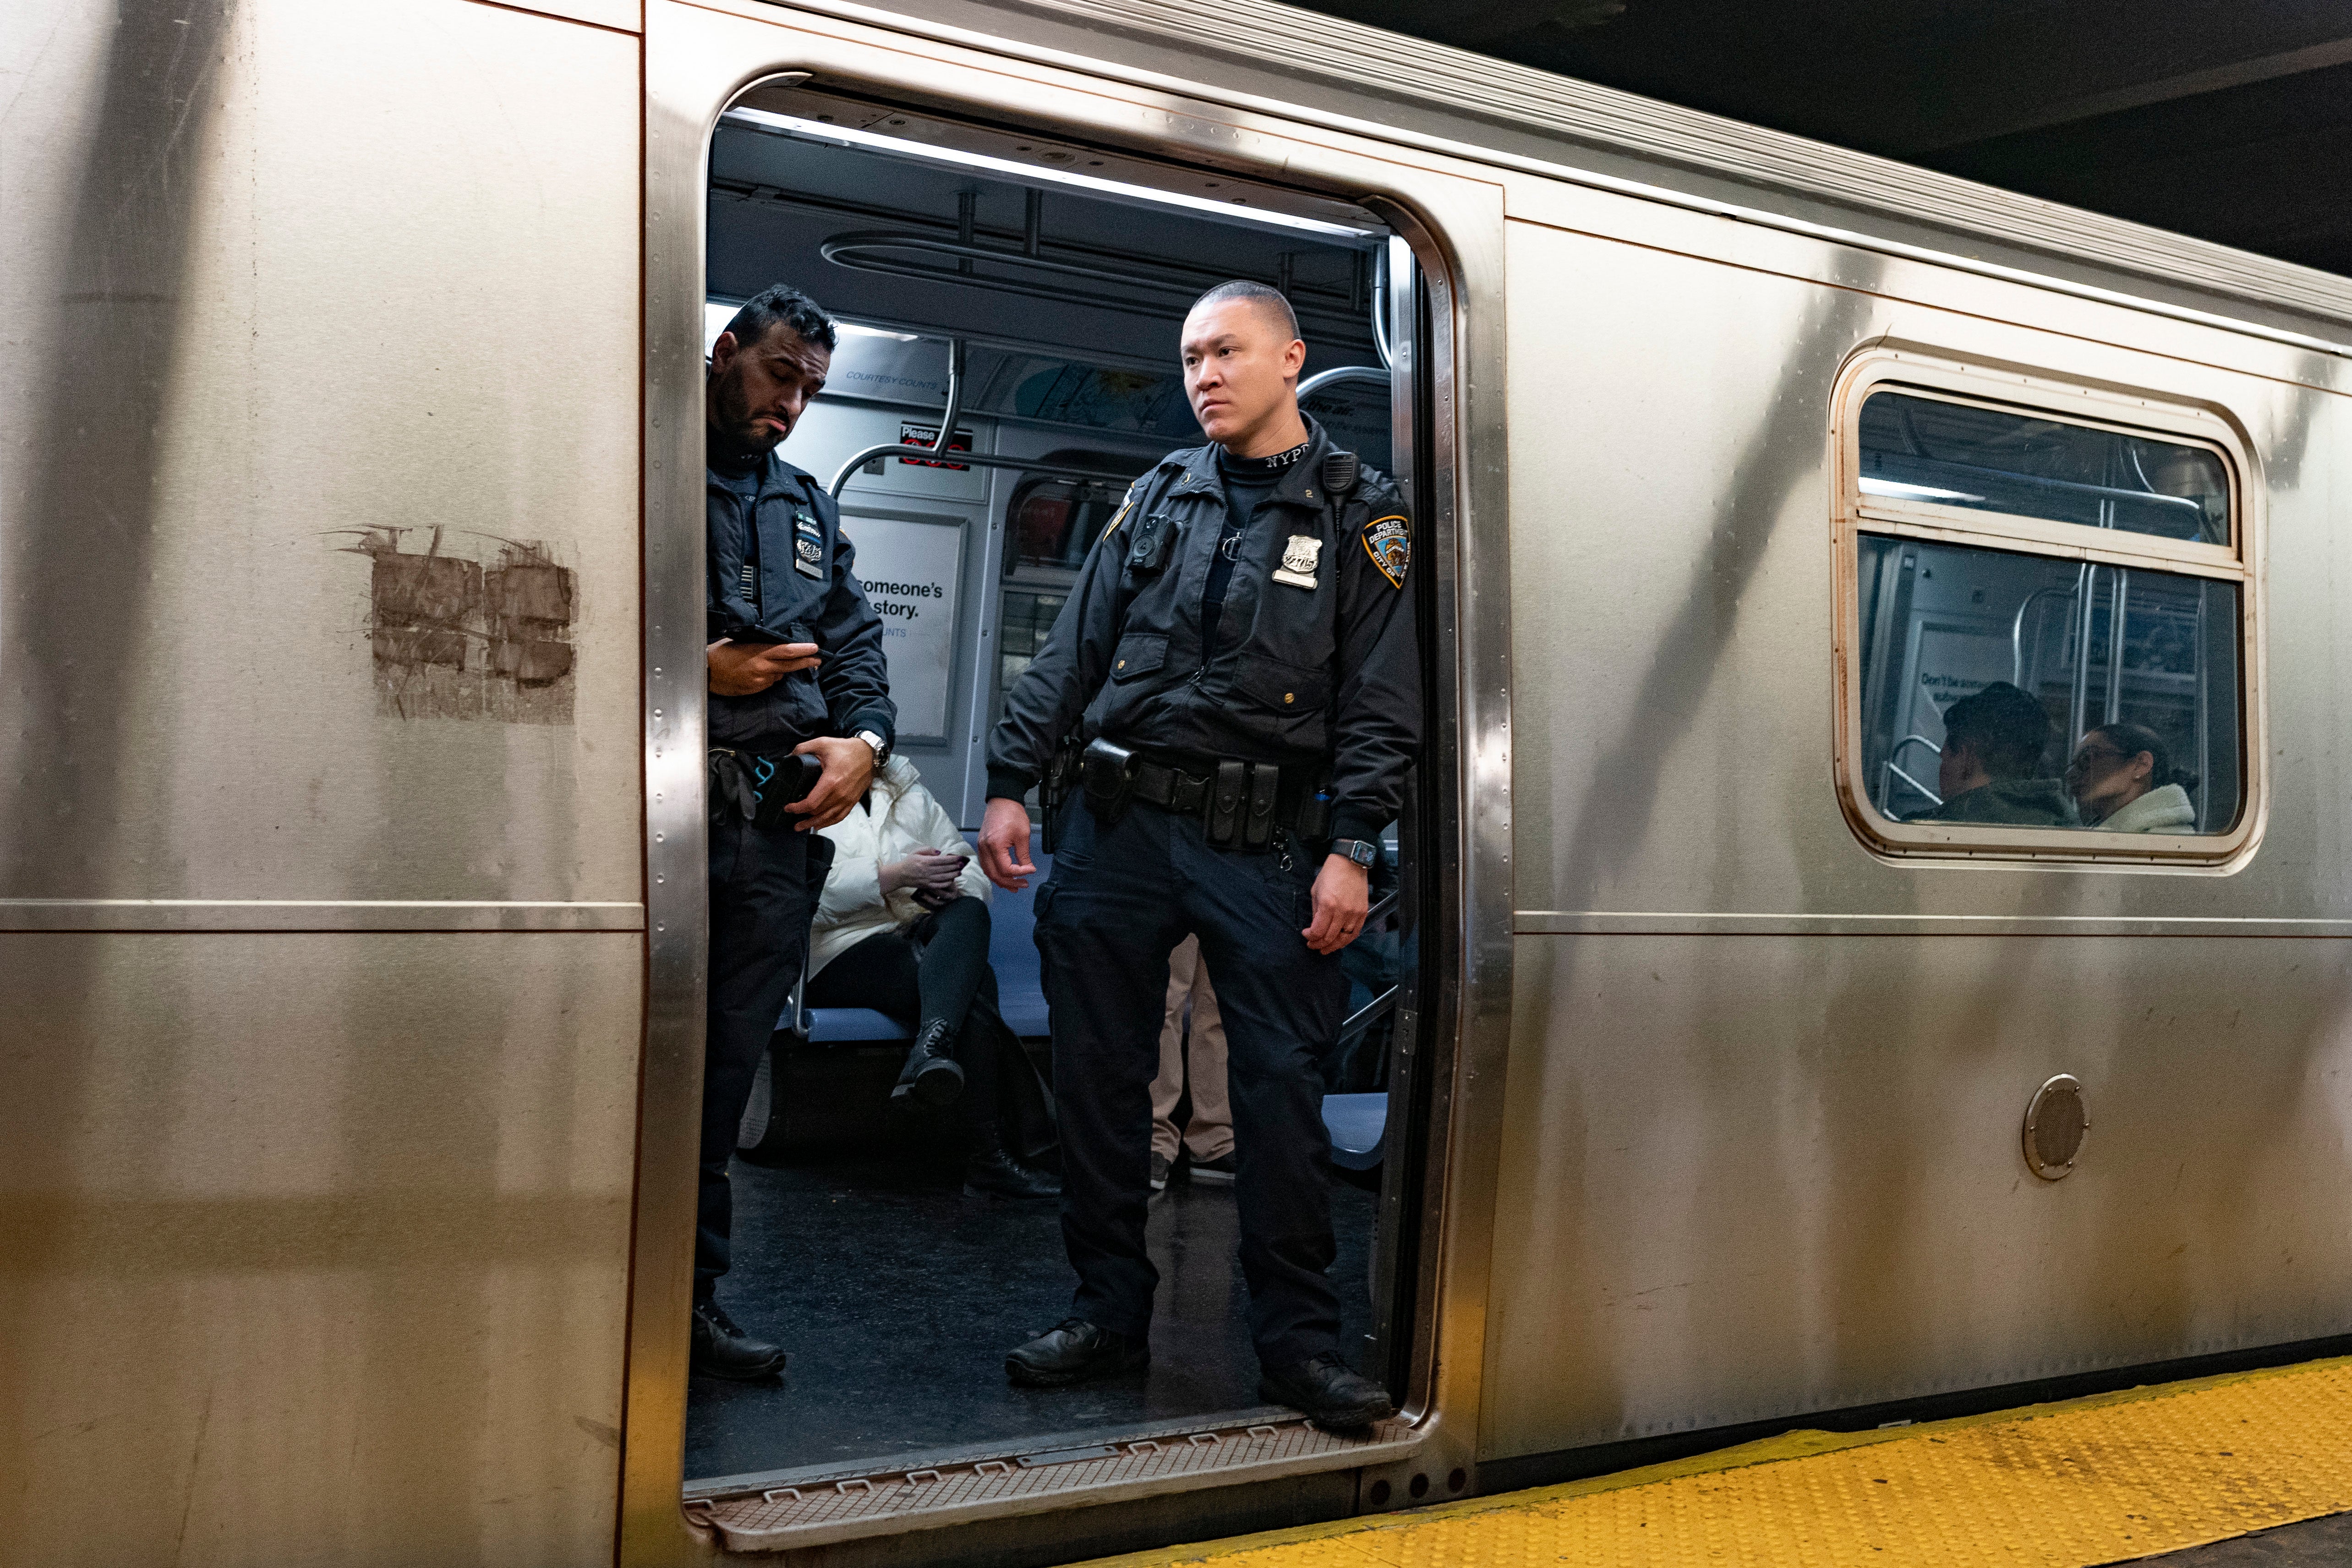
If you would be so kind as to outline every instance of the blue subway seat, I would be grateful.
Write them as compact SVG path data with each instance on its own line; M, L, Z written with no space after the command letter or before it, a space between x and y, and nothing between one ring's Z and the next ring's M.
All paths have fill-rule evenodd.
M998 890L992 903L990 960L997 980L1002 1016L1015 1036L1042 1039L1049 1034L1048 1011L1042 988L1039 954L1034 940L1034 895L1051 870L1051 856L1033 846L1032 858L1038 868L1026 889L1015 892Z
M813 1043L839 1044L898 1040L910 1038L909 1031L882 1013L868 1009L832 1008L808 1009L809 1038Z
M1377 1168L1382 1162L1388 1097L1386 1092L1328 1094L1322 1099L1322 1115L1331 1140L1333 1163L1350 1170L1361 1172Z

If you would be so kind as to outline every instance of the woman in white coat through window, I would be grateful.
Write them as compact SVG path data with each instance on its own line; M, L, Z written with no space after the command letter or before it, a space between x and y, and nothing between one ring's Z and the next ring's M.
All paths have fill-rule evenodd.
M990 885L973 861L971 848L906 758L894 757L876 777L866 800L840 822L822 831L835 844L834 861L812 927L806 1004L814 1008L869 1008L912 1030L915 1039L891 1098L957 1105L966 1141L965 1192L972 1195L1037 1200L1059 1196L1053 1176L1023 1163L1007 1147L1003 1129L1020 1087L1018 1074L1034 1072L997 1011L995 982L988 963Z
M2067 769L2066 781L2084 825L2109 831L2177 833L2196 832L2196 810L2182 782L2175 777L2168 748L2157 731L2135 723L2119 722L2091 729L2084 735Z

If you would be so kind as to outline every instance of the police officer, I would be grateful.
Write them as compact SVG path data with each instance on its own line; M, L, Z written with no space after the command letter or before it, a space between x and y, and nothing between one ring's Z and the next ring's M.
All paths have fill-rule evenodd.
M1228 1039L1242 1263L1264 1396L1343 1431L1393 1413L1384 1391L1341 1359L1318 1060L1338 1034L1349 988L1338 956L1364 924L1375 835L1398 811L1403 771L1418 743L1418 667L1404 507L1385 476L1363 469L1299 411L1295 392L1306 352L1287 301L1265 285L1234 281L1205 293L1185 319L1181 345L1187 392L1210 444L1172 454L1139 480L1091 552L1043 651L1010 693L989 749L989 802L978 852L997 885L1018 889L1034 872L1024 794L1044 776L1057 797L1073 753L1080 786L1053 814L1055 865L1037 898L1037 936L1055 1034L1055 1083L1065 1162L1064 1239L1078 1280L1071 1318L1009 1354L1007 1375L1021 1385L1063 1385L1144 1365L1157 1273L1145 1249L1153 1082L1170 951L1190 933L1216 979Z
M706 391L709 720L711 783L709 964L691 1362L694 1372L750 1380L781 1370L786 1353L740 1330L715 1301L715 1284L729 1268L732 1207L727 1169L758 1066L803 963L812 916L832 858L830 841L815 831L845 818L891 747L896 716L887 691L881 622L852 573L853 555L832 499L810 475L775 455L825 379L836 337L831 319L798 289L777 284L739 309L711 351Z

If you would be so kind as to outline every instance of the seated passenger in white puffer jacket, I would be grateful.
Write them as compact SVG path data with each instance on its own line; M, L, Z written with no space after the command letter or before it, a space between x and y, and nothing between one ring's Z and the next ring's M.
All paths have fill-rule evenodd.
M835 844L834 860L812 926L806 1004L814 1008L870 1008L908 1027L916 1037L891 1098L958 1106L966 1141L965 1191L971 1195L1039 1200L1059 1196L1054 1176L1021 1163L1006 1147L1003 1129L1019 1073L1032 1071L997 1010L995 979L988 963L990 885L954 821L924 786L913 763L895 756L875 778L866 801L822 832Z
M2084 824L2107 831L2184 833L2195 832L2196 811L2186 789L2174 777L2168 746L2156 731L2135 723L2118 722L2086 731L2067 769L2066 781Z

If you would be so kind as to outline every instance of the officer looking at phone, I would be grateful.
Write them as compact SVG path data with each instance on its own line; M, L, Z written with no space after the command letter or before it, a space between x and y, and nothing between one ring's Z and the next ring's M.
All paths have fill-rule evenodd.
M836 335L831 319L803 294L780 283L740 308L712 349L707 381L707 580L710 833L709 988L691 1352L694 1372L738 1379L763 1378L783 1367L783 1349L741 1332L717 1303L714 1290L730 1265L731 1197L727 1169L760 1061L803 964L812 921L832 858L832 844L816 831L840 821L859 800L891 748L896 712L888 695L881 622L852 572L854 555L831 497L812 476L775 455L826 379Z
M1297 1407L1328 1427L1355 1430L1393 1413L1386 1393L1339 1354L1339 1301L1326 1273L1335 1255L1318 1060L1334 1042L1349 989L1338 956L1363 926L1377 832L1398 813L1403 772L1418 744L1420 695L1406 508L1390 482L1338 447L1296 402L1305 350L1288 302L1264 285L1234 281L1212 289L1192 307L1180 338L1187 394L1210 444L1172 454L1138 481L1087 560L1042 652L1012 689L991 742L981 864L1000 888L1022 888L1034 872L1024 793L1044 779L1055 861L1036 901L1036 930L1055 1040L1055 1087L1064 1155L1063 1238L1078 1281L1070 1318L1009 1354L1008 1376L1026 1385L1064 1385L1145 1365L1157 1273L1145 1250L1154 1081L1171 950L1191 934L1215 976L1228 1040L1242 1263L1264 1397ZM1083 790L1066 791L1073 759Z

